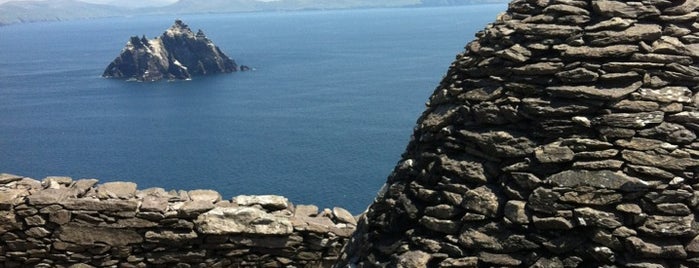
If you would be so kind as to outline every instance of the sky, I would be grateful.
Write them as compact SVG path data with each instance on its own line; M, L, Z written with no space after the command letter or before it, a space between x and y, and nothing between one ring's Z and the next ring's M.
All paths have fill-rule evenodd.
M178 0L143 0L140 2L150 2L155 4L172 3L176 2ZM115 2L115 0L79 0L81 1L90 3L105 4L113 2ZM18 0L0 0L0 4L7 2L14 1L20 1ZM20 0L23 1L47 1L45 0Z

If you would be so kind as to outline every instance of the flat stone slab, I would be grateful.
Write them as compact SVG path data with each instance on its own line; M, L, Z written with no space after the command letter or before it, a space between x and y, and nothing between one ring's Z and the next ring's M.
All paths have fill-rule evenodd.
M568 170L552 175L547 178L546 182L559 187L576 188L574 187L586 186L598 188L610 189L628 191L636 191L649 188L649 184L646 182L637 178L627 175L622 172L616 172L608 170Z
M14 206L22 203L23 199L22 197L26 196L28 194L27 190L23 189L9 189L5 190L0 190L0 210L9 210Z
M125 246L131 244L140 243L144 240L136 231L128 229L119 229L85 226L71 224L67 225L61 226L58 232L58 239L62 240L62 241L75 243L80 245L91 246L98 242L104 243L113 246Z
M207 202L214 203L221 201L222 199L221 195L217 192L212 190L193 190L188 192L189 197L193 201L203 201Z
M23 177L15 175L5 173L1 173L0 176L0 184L6 184L15 181L21 180Z
M289 200L285 197L273 195L262 195L252 196L242 195L234 197L232 201L240 206L250 206L259 205L267 209L276 210L280 210L289 208L290 204Z
M99 185L97 188L98 197L101 199L112 198L127 199L132 198L135 196L137 189L137 184L130 182L109 182Z
M222 207L217 207L210 211L200 215L195 221L195 226L197 230L205 234L223 235L226 234L248 234L271 235L290 235L293 231L293 226L289 217L272 214L254 207L238 207L234 208Z

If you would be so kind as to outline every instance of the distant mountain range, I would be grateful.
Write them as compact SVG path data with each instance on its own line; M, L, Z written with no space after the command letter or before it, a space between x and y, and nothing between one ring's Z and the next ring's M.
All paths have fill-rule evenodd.
M44 21L52 21L82 19L139 15L167 14L215 13L238 12L271 11L339 9L362 8L409 7L462 5L492 3L505 3L509 0L370 0L209 0L205 1L197 0L180 0L170 4L165 0L150 0L94 1L64 0L32 1L25 0L23 1L12 1L0 4L0 26L17 23Z

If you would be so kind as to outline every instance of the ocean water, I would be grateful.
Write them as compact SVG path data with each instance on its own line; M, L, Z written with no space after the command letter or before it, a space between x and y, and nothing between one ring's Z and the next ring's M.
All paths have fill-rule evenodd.
M202 29L222 50L239 63L254 67L257 71L195 78L191 81L142 83L100 78L102 71L117 55L131 35L158 36L174 22L174 16L136 17L13 25L0 28L0 171L41 179L51 174L76 178L98 178L102 182L123 180L137 182L140 188L161 187L168 189L216 189L226 198L244 194L282 194L297 204L316 204L322 207L342 206L358 214L368 206L400 157L427 99L443 76L454 57L473 36L507 7L503 4L437 8L389 9L199 15L179 15L193 30Z

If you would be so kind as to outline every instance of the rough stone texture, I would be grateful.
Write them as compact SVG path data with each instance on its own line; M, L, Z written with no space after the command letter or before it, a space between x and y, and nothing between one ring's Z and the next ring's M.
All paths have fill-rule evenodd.
M200 29L196 34L185 24L180 20L176 20L174 24L159 37L149 40L144 36L140 38L136 36L131 37L120 54L105 70L102 76L108 78L117 78L134 79L140 81L155 81L163 79L189 79L193 76L220 73L228 73L238 71L238 65L226 55L206 37Z
M699 263L699 229L697 222L699 175L699 144L695 138L699 127L699 66L693 62L699 58L699 1L543 0L513 0L508 9L476 36L457 57L432 95L401 160L387 180L385 188L364 215L336 267L395 267L413 264L431 267L697 267Z
M299 205L295 214L293 203L281 196L240 196L224 201L218 192L208 190L178 191L167 192L160 188L138 190L135 184L127 182L111 182L97 185L97 180L75 180L65 177L48 177L41 182L28 178L0 173L0 264L0 268L19 267L330 267L357 226L353 216L344 209L336 207L331 212L318 214L318 207ZM405 264L420 263L424 255L406 255Z

